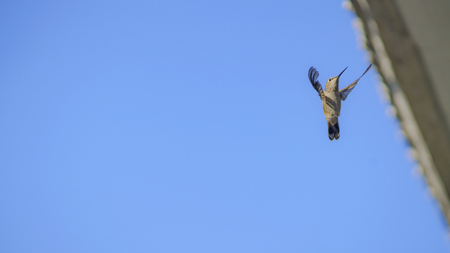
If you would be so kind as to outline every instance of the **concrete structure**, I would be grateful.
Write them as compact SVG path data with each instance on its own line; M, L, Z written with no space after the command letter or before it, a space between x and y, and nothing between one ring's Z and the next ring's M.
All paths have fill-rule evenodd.
M396 109L396 115L400 121L404 132L414 151L415 157L420 164L422 171L433 194L439 202L449 225L450 222L450 73L450 0L351 0L352 9L358 17L365 39L365 45L371 56L373 62L386 86L392 104Z

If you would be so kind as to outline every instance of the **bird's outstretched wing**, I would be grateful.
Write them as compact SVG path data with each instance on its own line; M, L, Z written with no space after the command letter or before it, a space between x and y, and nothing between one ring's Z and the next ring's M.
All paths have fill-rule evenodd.
M319 76L319 72L313 67L311 67L308 72L308 76L310 81L314 88L319 94L319 95L322 99L323 95L323 90L321 85L319 81L317 80Z
M357 84L361 77L371 68L372 64L369 65L369 66L363 74L356 80L352 83L346 87L342 89L339 91L341 96L341 100L344 101Z

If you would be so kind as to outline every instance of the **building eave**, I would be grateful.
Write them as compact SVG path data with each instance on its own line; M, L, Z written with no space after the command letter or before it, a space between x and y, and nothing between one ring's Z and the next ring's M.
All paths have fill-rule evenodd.
M422 171L433 194L439 202L448 223L450 225L450 137L445 116L436 96L436 92L426 64L423 59L420 47L415 43L395 1L359 0L351 0L353 10L359 19L365 38L365 45L371 56L371 59L387 88L392 105L396 108L396 113L406 137L414 150Z

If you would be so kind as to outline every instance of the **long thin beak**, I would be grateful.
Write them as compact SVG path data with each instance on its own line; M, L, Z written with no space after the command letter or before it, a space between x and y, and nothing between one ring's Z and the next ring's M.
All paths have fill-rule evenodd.
M348 67L347 67L337 76L340 77L341 76Z

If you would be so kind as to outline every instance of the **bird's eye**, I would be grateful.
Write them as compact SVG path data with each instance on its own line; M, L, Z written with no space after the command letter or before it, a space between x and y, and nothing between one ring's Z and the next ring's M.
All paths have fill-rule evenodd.
M331 82L332 79L331 78L327 81Z

